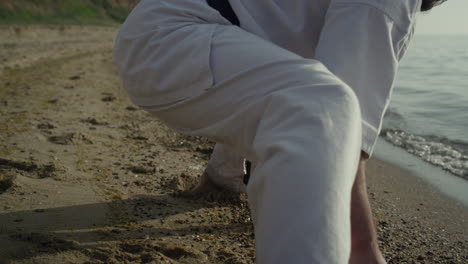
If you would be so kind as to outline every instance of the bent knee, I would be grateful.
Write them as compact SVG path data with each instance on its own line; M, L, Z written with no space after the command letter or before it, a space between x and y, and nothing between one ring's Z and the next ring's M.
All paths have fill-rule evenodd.
M343 107L347 108L347 112L348 111L353 114L356 114L360 116L360 103L358 98L354 90L348 85L339 79L337 83L334 88L335 89L337 94L336 98L341 102L343 102Z
M321 63L315 60L303 60L303 62L295 68L294 75L284 76L282 83L283 89L272 94L271 101L274 105L281 105L283 109L296 110L288 112L307 114L308 113L315 115L326 114L336 115L347 114L360 118L360 106L358 98L356 94L352 88L331 72Z
M310 60L315 66L318 70L320 81L319 83L323 84L330 94L337 100L343 100L348 103L350 108L359 108L359 101L357 96L353 88L348 85L332 72L322 63L316 60Z

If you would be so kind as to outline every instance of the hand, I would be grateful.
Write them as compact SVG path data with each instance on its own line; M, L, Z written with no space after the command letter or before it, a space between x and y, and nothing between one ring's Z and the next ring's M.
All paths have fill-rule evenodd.
M386 263L378 246L377 234L373 222L371 209L367 194L367 190L365 178L365 172L366 160L368 157L367 153L362 152L356 177L352 190L351 213L351 227L352 241L351 254L349 264L384 264Z

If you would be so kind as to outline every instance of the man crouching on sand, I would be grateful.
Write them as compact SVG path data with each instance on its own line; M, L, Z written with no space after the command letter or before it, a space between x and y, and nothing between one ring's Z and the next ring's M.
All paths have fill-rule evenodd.
M207 169L195 191L204 191L214 184L237 191L246 189L255 229L257 263L287 263L386 263L378 247L365 185L365 161L372 153L389 100L399 60L403 55L413 34L416 14L429 9L443 1L437 0L203 0L142 0L124 23L116 40L115 56L125 88L135 104L155 115L170 127L185 134L205 136L218 142ZM252 161L254 170L246 188L242 182L244 158Z

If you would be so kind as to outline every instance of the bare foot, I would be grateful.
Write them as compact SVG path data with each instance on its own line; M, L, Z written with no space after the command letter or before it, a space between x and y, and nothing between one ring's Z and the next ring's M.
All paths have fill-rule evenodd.
M194 188L189 191L189 194L194 194L192 195L206 193L208 192L220 190L221 188L212 181L208 175L207 172L204 172L200 178L199 182L198 183Z

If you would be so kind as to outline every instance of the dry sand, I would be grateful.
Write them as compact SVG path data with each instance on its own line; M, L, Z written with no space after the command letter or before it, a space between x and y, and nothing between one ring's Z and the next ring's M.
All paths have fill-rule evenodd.
M187 197L184 191L194 184L206 165L213 144L204 139L181 136L169 130L160 122L132 105L122 91L111 56L112 42L116 32L114 28L86 27L4 26L0 31L0 263L253 263L255 258L252 228L245 196L220 192L198 197ZM373 204L382 246L389 263L468 263L467 244L467 209L442 195L426 184L391 165L375 160L370 162L369 175L370 198Z

